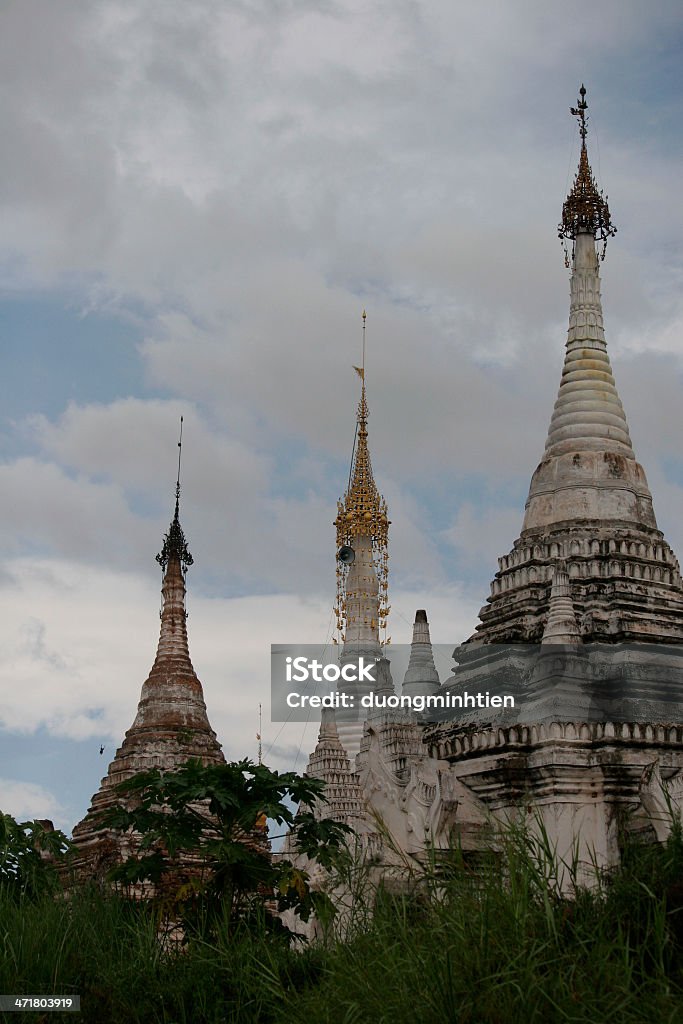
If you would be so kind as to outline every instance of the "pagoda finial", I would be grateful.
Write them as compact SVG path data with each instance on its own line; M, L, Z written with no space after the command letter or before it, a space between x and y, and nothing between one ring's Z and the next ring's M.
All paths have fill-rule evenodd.
M367 314L365 309L363 309L362 316L362 363L363 377L364 379L365 361L365 352L366 324Z
M184 575L193 562L193 558L188 549L184 533L180 524L179 517L180 477L182 445L183 415L180 419L180 432L178 444L178 466L175 496L175 507L174 516L167 533L164 537L163 547L160 553L156 555L156 560L165 572L171 558L175 556L178 560Z
M587 122L586 111L588 106L585 100L586 92L585 86L582 82L580 89L580 98L577 102L577 107L570 108L571 114L580 118L580 129L579 129L582 140L586 139L587 133L586 120Z
M180 428L178 446L178 464L176 488L176 507L179 507L180 485L180 474L181 466L182 444L183 417L181 414L180 421Z
M601 260L605 257L607 239L615 235L617 230L611 221L607 198L597 187L588 159L586 142L587 132L587 114L586 89L582 83L580 90L580 96L576 107L570 107L571 114L579 118L579 133L582 141L579 165L572 189L563 204L562 219L558 227L558 234L565 247L565 266L570 267L569 253L566 244L568 238L574 243L579 233L588 233L602 243Z
M362 358L360 367L354 365L354 369L362 381L361 394L361 399L358 412L358 427L361 428L361 420L367 421L367 406L365 392L365 356L366 320L367 316L365 308L362 313Z
M389 523L386 517L386 503L378 491L373 476L367 437L368 408L366 394L365 369L365 323L366 315L364 310L363 315L363 367L353 366L361 380L361 395L357 410L357 427L347 492L339 503L339 513L336 523L338 530L338 547L344 544L352 544L354 537L361 535L376 538L378 543L386 542L386 534Z

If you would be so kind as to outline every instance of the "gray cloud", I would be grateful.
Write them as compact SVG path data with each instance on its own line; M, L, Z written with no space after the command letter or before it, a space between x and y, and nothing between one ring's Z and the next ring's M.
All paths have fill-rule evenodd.
M349 454L357 392L349 364L359 359L358 311L368 304L368 369L376 477L392 494L395 565L412 579L419 561L425 578L441 579L439 538L431 536L427 495L435 484L451 491L455 517L474 476L521 485L537 463L559 378L568 282L553 233L565 187L575 170L577 133L566 111L576 89L574 68L557 74L557 60L575 47L591 87L591 155L610 192L620 228L604 271L607 324L620 379L644 374L670 394L640 429L642 393L626 405L656 472L681 423L667 363L651 353L681 358L676 268L682 264L678 166L653 120L620 83L618 71L660 51L678 15L675 3L645 13L636 3L603 5L595 14L589 39L568 10L549 20L538 3L478 11L466 4L272 5L202 2L191 7L104 1L87 9L68 2L57 19L52 4L33 1L8 6L3 41L4 132L12 162L2 186L7 214L3 242L15 287L18 264L35 285L70 281L86 308L128 309L144 301L147 330L140 343L150 385L178 397L177 405L134 398L105 407L70 407L57 423L32 421L42 464L6 467L10 483L35 510L9 517L10 535L33 538L71 555L88 548L104 557L142 558L156 540L172 468L159 457L168 445L168 412L190 408L198 427L188 438L185 502L199 556L239 582L280 587L296 574L306 587L320 586L320 561L330 549L329 512L344 482L330 479ZM41 494L55 488L59 523L46 521ZM155 526L133 511L140 503L158 508Z

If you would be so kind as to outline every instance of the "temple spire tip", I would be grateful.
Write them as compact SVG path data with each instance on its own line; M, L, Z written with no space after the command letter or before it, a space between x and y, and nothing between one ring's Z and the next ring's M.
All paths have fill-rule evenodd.
M193 564L193 558L187 546L186 539L179 520L180 481L183 424L184 416L180 416L180 428L178 446L178 463L175 493L175 504L174 515L168 531L165 535L161 552L155 556L164 573L167 569L170 559L175 556L179 562L184 576L188 567Z
M587 134L587 130L586 123L587 119L586 112L588 105L585 99L586 93L585 85L582 83L579 91L580 97L576 107L570 107L570 111L573 116L577 116L580 120L580 126L579 130L581 138L585 141Z
M587 116L586 87L582 84L579 93L580 97L575 107L570 107L571 114L579 119L579 132L581 139L581 150L578 169L572 188L563 205L561 222L558 226L558 235L565 248L565 264L569 269L571 265L566 240L572 240L572 258L574 254L574 244L579 234L592 234L594 239L603 243L600 258L604 260L608 238L614 236L617 230L612 223L606 196L597 187L588 159L586 140L587 134Z
M368 443L368 410L365 382L365 327L366 313L363 309L363 341L362 366L353 366L361 381L361 395L357 410L356 429L346 492L338 502L337 515L334 524L337 530L337 552L344 547L351 548L358 556L361 547L374 567L370 575L374 576L379 595L379 601L376 594L369 600L373 609L367 612L368 627L375 632L386 631L386 619L389 609L387 597L388 551L388 528L390 524L386 502L378 490L374 480ZM346 586L350 562L346 563L337 559L337 601L335 607L339 640L344 644L348 638L346 628L348 617Z
M180 417L180 426L178 446L178 463L176 487L176 514L178 514L179 505L180 489L181 458L182 454L182 444L183 422L184 418L182 414Z

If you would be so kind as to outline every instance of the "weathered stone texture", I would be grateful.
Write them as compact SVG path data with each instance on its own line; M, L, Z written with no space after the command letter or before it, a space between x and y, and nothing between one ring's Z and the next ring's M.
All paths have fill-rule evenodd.
M549 607L552 577L558 560L565 562L581 640L611 642L639 640L646 642L683 643L683 585L678 561L658 529L645 473L635 459L626 420L612 374L603 333L597 257L593 235L582 232L577 238L571 289L570 320L564 368L543 458L532 477L522 531L509 554L501 558L487 604L480 612L481 621L471 640L489 643L535 643L541 639Z
M73 869L82 877L102 877L109 867L125 859L134 850L131 838L95 828L100 816L119 801L113 787L139 772L154 769L170 771L194 757L205 763L225 763L221 747L209 723L201 684L193 668L189 654L185 605L185 585L180 554L172 551L168 559L162 587L163 605L157 654L148 678L143 685L136 717L108 769L84 819L73 828L73 839L78 850Z

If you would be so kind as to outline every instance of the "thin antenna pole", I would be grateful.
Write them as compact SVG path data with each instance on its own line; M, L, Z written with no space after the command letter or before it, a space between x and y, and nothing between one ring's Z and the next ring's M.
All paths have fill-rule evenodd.
M353 367L360 375L362 382L362 393L364 396L365 390L365 334L367 313L363 308L362 317L362 364L361 368ZM347 493L351 486L351 482L358 431L358 420L356 424L352 449L347 486Z
M176 497L178 500L180 493L180 476L181 466L182 444L183 421L183 417L181 414L180 421L180 431L178 445L178 466L176 490Z
M362 315L362 360L363 380L364 382L365 362L365 349L366 333L365 335L366 327L366 320L367 314L364 308Z
M256 736L258 743L258 764L262 766L262 705L260 702L258 706L259 726Z

